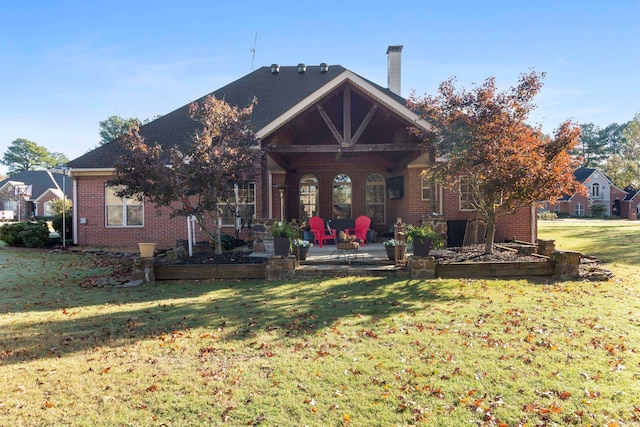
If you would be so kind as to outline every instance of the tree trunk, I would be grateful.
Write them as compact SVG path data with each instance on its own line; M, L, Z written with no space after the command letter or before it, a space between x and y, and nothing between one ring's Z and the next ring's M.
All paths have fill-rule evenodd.
M495 227L496 223L495 218L489 218L487 222L486 235L485 245L485 249L484 254L493 254L493 250L495 235Z

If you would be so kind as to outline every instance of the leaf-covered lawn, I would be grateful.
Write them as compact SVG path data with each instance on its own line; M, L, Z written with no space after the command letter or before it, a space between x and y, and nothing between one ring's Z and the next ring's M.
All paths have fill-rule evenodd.
M280 426L511 425L637 425L640 419L640 285L628 273L639 266L625 265L623 276L607 283L552 282L517 280L394 280L375 278L346 278L284 282L220 282L166 283L129 289L79 288L77 281L94 272L88 258L76 255L6 250L0 250L0 393L0 425L249 425Z

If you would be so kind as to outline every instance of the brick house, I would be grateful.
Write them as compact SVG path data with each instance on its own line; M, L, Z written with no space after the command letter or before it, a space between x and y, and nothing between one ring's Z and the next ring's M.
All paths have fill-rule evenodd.
M632 187L625 188L626 196L621 204L620 217L624 219L634 220L638 219L638 215L640 211L640 189L636 189Z
M616 187L606 175L598 169L582 167L577 169L574 173L575 179L585 187L585 194L566 195L555 204L545 203L545 209L573 216L590 216L593 205L598 205L603 206L605 216L612 217L629 218L629 201L627 200L628 195L626 191Z
M68 199L72 199L71 180L66 180L66 187L64 174L55 173L46 170L26 171L18 173L0 181L0 218L5 221L14 220L25 220L34 217L52 217L51 202L57 199L63 199L63 189Z
M255 97L258 102L253 111L252 122L266 154L259 176L239 188L245 204L242 209L245 224L253 218L304 219L317 214L337 227L361 215L372 217L372 227L380 234L387 233L399 216L407 223L417 224L425 217L435 214L449 225L449 244L459 244L467 221L476 216L458 195L422 178L420 173L433 159L433 151L422 144L410 131L410 126L429 126L409 109L400 94L400 58L402 46L390 46L388 50L389 87L385 88L339 65L308 65L263 67L213 92L214 96L232 105L245 106ZM74 243L81 245L104 246L131 246L144 241L156 242L161 247L172 247L177 239L186 239L187 228L185 218L170 219L168 210L132 200L116 198L106 185L123 150L116 140L91 151L69 163L74 188ZM187 104L140 128L140 133L148 144L158 143L164 147L189 144L198 124L189 117ZM496 240L516 238L531 241L536 239L536 217L533 207L502 219L497 225ZM223 231L230 233L234 231L234 219L230 212L224 212ZM204 234L198 234L195 239L205 239Z

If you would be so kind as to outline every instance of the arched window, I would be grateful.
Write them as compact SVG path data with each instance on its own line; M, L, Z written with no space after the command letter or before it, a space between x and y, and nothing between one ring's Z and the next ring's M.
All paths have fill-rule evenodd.
M379 224L385 223L385 180L382 175L375 173L368 176L366 182L366 199L365 214L372 219L372 223Z
M299 195L300 199L299 206L299 219L302 221L307 220L310 216L318 215L319 211L319 185L317 177L313 175L308 174L301 177L299 184Z
M332 217L336 219L351 218L352 216L352 186L350 176L343 174L341 174L334 177L333 182L333 191L332 195L333 205L333 210Z
M599 183L593 183L592 185L591 192L591 196L594 198L600 198L600 187Z

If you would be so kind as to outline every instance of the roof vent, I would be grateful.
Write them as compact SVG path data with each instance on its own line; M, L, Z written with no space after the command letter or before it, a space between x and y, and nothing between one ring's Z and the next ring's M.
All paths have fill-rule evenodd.
M320 64L320 72L323 73L327 73L329 68L328 64L323 62L323 63Z
M271 67L271 73L274 74L278 74L280 70L280 66L277 64L272 64Z
M304 74L306 71L306 65L302 63L299 63L297 67L297 69L299 74Z

